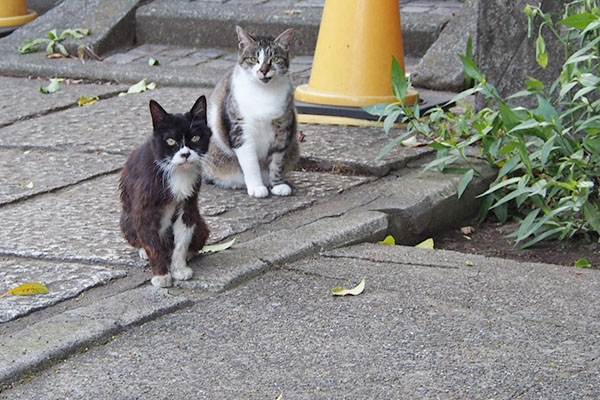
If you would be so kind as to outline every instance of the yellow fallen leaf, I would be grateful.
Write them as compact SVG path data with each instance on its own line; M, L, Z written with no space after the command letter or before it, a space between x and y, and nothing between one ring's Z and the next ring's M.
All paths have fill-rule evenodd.
M391 235L389 235L382 241L377 242L380 244L391 245L396 245L394 237Z
M48 288L42 284L38 283L26 283L21 285L10 290L1 296L0 297L4 297L9 294L14 295L26 295L42 293L48 293Z
M229 248L233 245L236 240L235 236L234 238L227 242L220 244L206 245L200 250L200 254L214 252L218 252Z
M365 285L365 279L363 278L361 282L355 287L351 289L345 289L341 287L336 287L330 290L331 295L336 296L343 296L350 295L355 296L360 294L364 291Z
M434 242L432 238L429 238L424 241L416 245L415 247L420 248L429 249L433 249L434 247Z
M100 99L99 98L98 96L94 96L90 97L80 96L78 99L78 104L79 106L83 106L87 104L91 105L95 104L96 101Z

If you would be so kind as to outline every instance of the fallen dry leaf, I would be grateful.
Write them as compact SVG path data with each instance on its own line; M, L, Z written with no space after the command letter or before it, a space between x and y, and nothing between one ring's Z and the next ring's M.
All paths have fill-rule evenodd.
M364 291L365 285L365 279L363 278L361 282L355 287L351 289L345 289L341 287L336 287L330 290L331 295L336 296L344 296L348 295L355 296L360 294Z

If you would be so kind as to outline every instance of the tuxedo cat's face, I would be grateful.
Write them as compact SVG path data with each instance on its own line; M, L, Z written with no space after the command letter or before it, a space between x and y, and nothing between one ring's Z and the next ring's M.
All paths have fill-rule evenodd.
M207 126L206 111L206 98L202 95L195 103L190 112L183 114L169 114L154 100L150 100L150 108L154 129L152 147L156 161L164 170L169 171L179 168L190 169L199 168L202 156L207 152L211 131Z
M238 26L236 28L239 44L238 62L241 67L262 83L267 84L274 78L279 75L285 75L289 67L289 49L293 34L293 29L288 29L275 38L267 36L258 36L254 37Z

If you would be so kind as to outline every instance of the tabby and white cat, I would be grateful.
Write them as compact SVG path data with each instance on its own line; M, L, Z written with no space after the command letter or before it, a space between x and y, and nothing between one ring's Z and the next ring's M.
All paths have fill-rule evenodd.
M207 125L206 110L206 98L202 95L196 102L190 111L184 114L169 114L154 100L149 101L154 131L152 136L129 156L121 175L120 183L122 210L120 221L121 230L126 240L138 250L141 257L149 260L153 275L151 282L154 286L161 287L171 286L173 278L186 281L192 277L192 269L187 266L187 256L202 249L209 234L209 230L199 212L198 205L198 194L201 184L201 161L208 148L211 132Z
M238 26L236 29L239 43L238 64L220 80L209 98L208 122L213 134L207 155L203 160L203 173L206 181L227 188L246 188L249 195L255 197L265 197L269 195L269 186L272 194L282 196L290 195L292 190L284 179L284 173L293 169L299 157L299 144L297 132L297 122L291 81L288 75L289 61L289 51L294 29L287 29L276 38L265 36L253 36Z

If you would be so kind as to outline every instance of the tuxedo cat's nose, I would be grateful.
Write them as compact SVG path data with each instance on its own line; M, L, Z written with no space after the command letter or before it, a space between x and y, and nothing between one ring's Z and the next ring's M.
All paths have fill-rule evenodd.
M188 151L189 152L184 152L180 153L181 157L186 158L184 159L188 159L190 157L191 153Z

